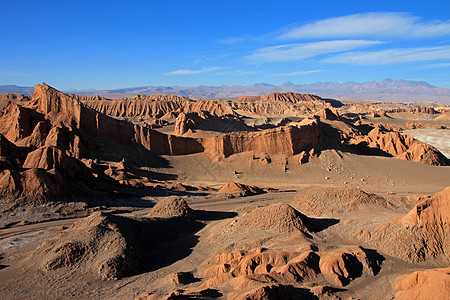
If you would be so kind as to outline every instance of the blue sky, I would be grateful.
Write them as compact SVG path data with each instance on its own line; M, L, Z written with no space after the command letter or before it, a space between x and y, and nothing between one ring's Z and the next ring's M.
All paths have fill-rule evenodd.
M423 80L440 87L450 88L450 1L441 0L417 1L216 1L87 1L77 0L39 1L3 0L0 6L0 85L11 84L30 86L43 81L59 89L105 89L152 85L177 86L252 84L260 82L275 84L291 81L297 84L321 81L369 81L387 78L417 80Z

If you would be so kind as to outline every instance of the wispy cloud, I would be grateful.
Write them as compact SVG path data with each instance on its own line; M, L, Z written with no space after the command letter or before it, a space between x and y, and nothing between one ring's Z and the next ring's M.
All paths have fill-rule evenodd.
M279 36L280 39L330 38L361 38L375 37L379 38L394 37L412 38L423 37L433 37L450 35L450 20L437 20L429 22L422 22L419 18L406 13L377 12L371 13L363 13L325 19L303 25L292 29Z
M323 60L324 62L341 63L361 65L375 65L390 64L414 62L450 59L450 46L441 46L439 47L413 48L395 49L367 52L360 51L356 52L350 52L339 54Z
M203 68L199 70L193 70L183 69L177 70L163 74L166 75L188 75L197 74L206 73L221 69L220 67L212 67L208 68Z
M258 49L251 55L247 58L258 61L293 61L328 53L333 53L352 50L358 48L380 44L385 43L381 41L359 40L336 40L332 41L324 41L311 43L293 44L282 45Z
M238 76L242 76L247 75L261 73L258 71L251 71L239 70L233 71L235 70L229 70L231 71L226 71L215 73L218 75L227 75Z
M428 64L422 67L425 68L445 68L450 67L450 62L446 62L444 63L438 63Z
M288 73L284 73L272 74L272 76L289 76L302 75L315 73L324 71L322 70L311 70L307 71L301 71Z

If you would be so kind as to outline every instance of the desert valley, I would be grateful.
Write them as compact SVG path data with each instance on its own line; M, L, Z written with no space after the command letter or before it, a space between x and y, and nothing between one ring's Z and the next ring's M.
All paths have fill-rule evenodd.
M238 97L233 100L198 100L172 95L141 95L116 99L63 93L43 83L35 85L32 95L6 94L0 97L0 299L381 299L450 299L450 176L449 145L450 107L443 104L425 104L366 101L343 101L290 92Z

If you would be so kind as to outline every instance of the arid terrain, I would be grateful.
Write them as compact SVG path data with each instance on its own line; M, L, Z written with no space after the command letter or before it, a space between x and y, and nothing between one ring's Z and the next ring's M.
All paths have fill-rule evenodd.
M450 107L443 104L425 105L362 101L341 101L290 92L253 96L244 95L234 100L198 100L172 95L141 95L116 99L63 93L45 84L37 84L32 95L0 95L0 299L395 299L450 299L450 165L449 156Z

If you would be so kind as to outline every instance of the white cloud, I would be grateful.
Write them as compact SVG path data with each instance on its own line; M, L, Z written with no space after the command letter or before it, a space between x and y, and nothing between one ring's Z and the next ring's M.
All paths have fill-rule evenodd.
M441 46L437 47L411 48L397 49L393 49L369 52L364 52L360 51L356 52L351 52L339 54L323 60L324 62L341 63L364 65L373 65L390 64L414 62L444 59L450 59L450 46Z
M247 75L261 73L258 71L254 71L236 70L237 71L229 70L231 71L227 71L216 73L218 75L225 75L238 76L242 76Z
M259 49L247 58L258 61L289 61L298 60L323 54L339 52L352 50L358 48L384 43L380 41L360 40L337 40L333 41L324 41L311 43L291 44L269 47Z
M308 71L301 71L289 73L284 73L272 74L272 76L289 76L302 75L315 73L324 71L322 70L312 70Z
M420 22L420 18L404 13L375 12L373 13L364 13L325 19L310 23L290 30L278 37L282 39L324 38L350 38L361 37L365 38L370 37L404 37L408 38L415 37L432 37L450 35L450 20L442 21L438 20L430 22Z
M203 68L199 70L191 70L183 69L177 70L163 74L166 75L190 75L195 74L206 73L220 69L219 67L213 67L209 68Z

